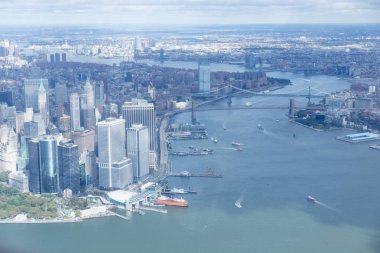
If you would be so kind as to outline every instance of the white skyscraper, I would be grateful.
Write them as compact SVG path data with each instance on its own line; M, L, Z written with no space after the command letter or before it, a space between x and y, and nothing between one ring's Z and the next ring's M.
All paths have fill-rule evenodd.
M127 155L132 161L133 170L134 176L134 181L137 181L143 178L149 174L149 133L148 128L140 124L135 124L131 126L133 127L127 129Z
M87 79L84 88L84 90L87 96L87 108L90 109L94 108L95 106L95 101L94 90L93 86L90 81L91 80Z
M42 81L41 80L40 85L38 92L38 108L42 118L45 124L45 126L47 126L49 122L49 115L47 109L47 96L46 91L43 85Z
M25 108L32 107L34 112L36 112L39 110L38 105L38 94L41 81L42 82L46 92L48 89L48 79L25 79L24 82L24 90Z
M121 119L109 118L104 121L98 122L97 126L98 134L99 171L99 186L107 189L122 188L133 182L133 170L131 160L126 158L125 145L125 121Z
M205 92L210 92L210 66L208 62L202 61L200 61L198 66L199 74L199 91L200 93Z
M72 130L74 130L80 128L80 110L79 101L79 97L78 93L71 93L70 96L70 110L71 122L71 126Z
M154 104L150 103L146 100L142 99L132 99L132 102L125 102L122 107L123 118L125 119L126 124L126 128L130 128L134 124L141 124L148 127L149 133L149 148L150 154L149 165L152 170L154 170L156 165L156 116Z
M17 158L18 154L17 149L18 145L17 144L17 136L13 129L9 128L7 125L1 125L0 132L0 172L7 171L16 171Z

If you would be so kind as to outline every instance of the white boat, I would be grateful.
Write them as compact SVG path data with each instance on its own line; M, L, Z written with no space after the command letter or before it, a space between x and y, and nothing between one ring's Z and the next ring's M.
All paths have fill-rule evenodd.
M215 143L219 142L218 141L218 139L213 137L211 137L211 141Z
M242 201L238 200L235 202L235 206L238 208L242 208L241 202Z
M185 194L188 192L183 189L180 189L174 188L170 191L173 193L180 194Z
M231 145L236 146L240 146L244 145L244 144L233 141L231 144Z
M247 107L251 107L253 105L252 102L246 102L245 105Z

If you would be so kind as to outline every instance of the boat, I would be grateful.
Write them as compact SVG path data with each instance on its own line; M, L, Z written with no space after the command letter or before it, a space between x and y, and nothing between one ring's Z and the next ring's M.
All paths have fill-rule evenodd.
M253 105L252 102L246 102L245 105L247 107L251 107Z
M243 149L239 147L235 149L237 150L236 151L240 152L240 151L244 150Z
M218 139L213 137L210 138L212 142L217 143L218 141Z
M159 196L155 202L155 204L161 204L171 206L186 207L188 206L188 202L182 198L172 198L164 196Z
M311 203L315 203L316 201L316 199L309 195L307 198L307 201Z
M181 188L182 189L174 188L172 190L171 188L171 193L180 194L185 194L188 192L186 191L185 190Z
M260 124L258 124L257 127L259 131L264 131L264 127Z
M231 144L231 145L236 146L240 146L244 145L244 144L233 141Z
M241 202L242 201L238 200L235 202L235 206L238 208L242 208Z

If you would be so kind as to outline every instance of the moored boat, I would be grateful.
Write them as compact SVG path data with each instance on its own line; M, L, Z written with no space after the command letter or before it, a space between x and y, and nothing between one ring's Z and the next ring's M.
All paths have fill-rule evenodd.
M172 198L164 196L159 196L155 202L155 204L161 204L171 206L186 207L188 206L188 202L182 198Z

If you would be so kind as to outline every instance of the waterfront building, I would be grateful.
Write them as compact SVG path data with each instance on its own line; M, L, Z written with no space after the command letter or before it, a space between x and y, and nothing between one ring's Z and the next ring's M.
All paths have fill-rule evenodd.
M59 188L58 185L57 142L57 138L53 136L47 136L49 135L38 138L31 139L28 143L28 152L29 162L27 166L29 173L29 188L30 192L37 193L57 193Z
M149 174L149 132L147 127L140 124L133 124L131 128L127 128L127 155L132 161L134 180L136 182L142 179Z
M155 107L153 103L149 103L147 100L141 99L132 99L132 102L125 102L122 107L122 113L126 123L125 128L130 128L134 124L141 124L144 126L148 127L149 133L149 149L150 155L149 166L152 171L156 169L156 118Z
M14 171L10 173L8 178L10 186L15 189L22 193L29 192L29 188L28 177L21 171Z
M29 108L29 107L33 108L33 111L36 112L39 110L38 105L38 93L41 82L46 92L48 89L48 79L25 79L24 82L24 90L25 108Z
M71 189L74 194L78 193L80 190L80 178L79 157L79 153L78 146L74 144L72 140L64 140L59 143L58 148L58 162L59 180L59 184L61 191L65 189Z
M71 128L72 130L79 129L80 127L80 108L79 97L78 93L71 93L70 96L70 110L71 124Z
M126 158L125 145L125 121L122 119L109 118L104 121L98 122L97 126L98 142L98 149L99 179L99 186L106 189L122 188L133 182L133 172L131 160Z
M17 136L13 129L8 127L7 125L1 125L0 130L0 172L7 171L16 171L17 167L18 145L17 140Z
M202 93L206 93L210 92L210 66L208 62L206 61L202 61L198 63L199 82L199 92Z

